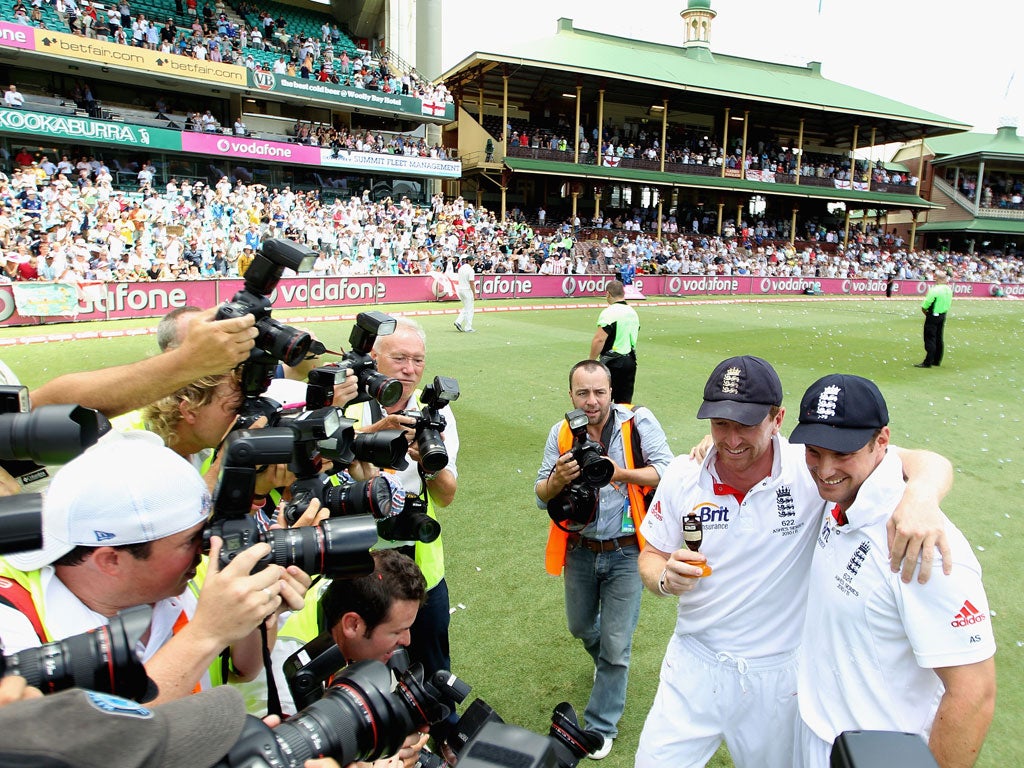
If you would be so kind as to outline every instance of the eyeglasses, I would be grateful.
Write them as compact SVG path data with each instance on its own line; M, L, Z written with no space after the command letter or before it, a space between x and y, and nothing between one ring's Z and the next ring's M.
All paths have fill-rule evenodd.
M414 366L421 367L425 365L425 357L413 357L402 355L389 355L385 355L388 359L396 365L401 366L405 365L407 362L411 362Z

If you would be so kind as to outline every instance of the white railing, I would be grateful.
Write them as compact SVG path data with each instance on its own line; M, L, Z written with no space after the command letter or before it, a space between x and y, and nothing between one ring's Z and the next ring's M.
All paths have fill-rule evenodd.
M977 216L978 214L973 201L958 191L950 184L938 176L933 176L933 185L959 205L973 215Z

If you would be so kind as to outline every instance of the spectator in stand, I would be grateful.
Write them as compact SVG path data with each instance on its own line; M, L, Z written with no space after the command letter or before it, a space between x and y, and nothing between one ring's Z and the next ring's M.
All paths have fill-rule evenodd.
M4 106L11 108L22 108L24 105L24 96L17 89L16 84L11 84L8 89L4 94Z

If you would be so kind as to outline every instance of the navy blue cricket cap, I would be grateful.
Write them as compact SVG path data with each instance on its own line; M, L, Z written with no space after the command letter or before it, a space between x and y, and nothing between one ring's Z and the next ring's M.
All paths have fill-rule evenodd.
M832 374L817 380L805 393L801 402L798 423L790 438L790 442L806 444L841 453L852 453L864 447L871 439L877 430L887 425L889 420L886 402L876 385L868 379L854 375Z
M701 419L725 419L749 426L761 423L768 415L772 406L781 406L783 395L782 385L776 371L766 360L753 356L736 356L723 361L715 369L704 388L704 401L696 416Z

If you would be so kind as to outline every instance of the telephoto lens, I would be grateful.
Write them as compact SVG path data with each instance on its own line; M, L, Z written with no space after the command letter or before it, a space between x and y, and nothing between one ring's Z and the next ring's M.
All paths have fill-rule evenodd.
M111 619L108 624L78 635L25 650L6 657L0 656L0 675L22 675L30 685L48 694L75 687L109 693L142 702L153 700L158 692L155 683L149 679L134 649L149 628L152 612L149 606L143 605L123 610Z
M423 727L447 719L469 693L470 687L449 671L439 671L426 681L419 664L399 676L396 688L392 691L391 671L380 661L364 661L349 666L341 672L324 697L272 730L257 719L250 717L238 741L216 768L238 768L256 765L269 765L275 768L301 768L308 759L330 756L343 766L356 761L370 761L397 753L406 737Z

